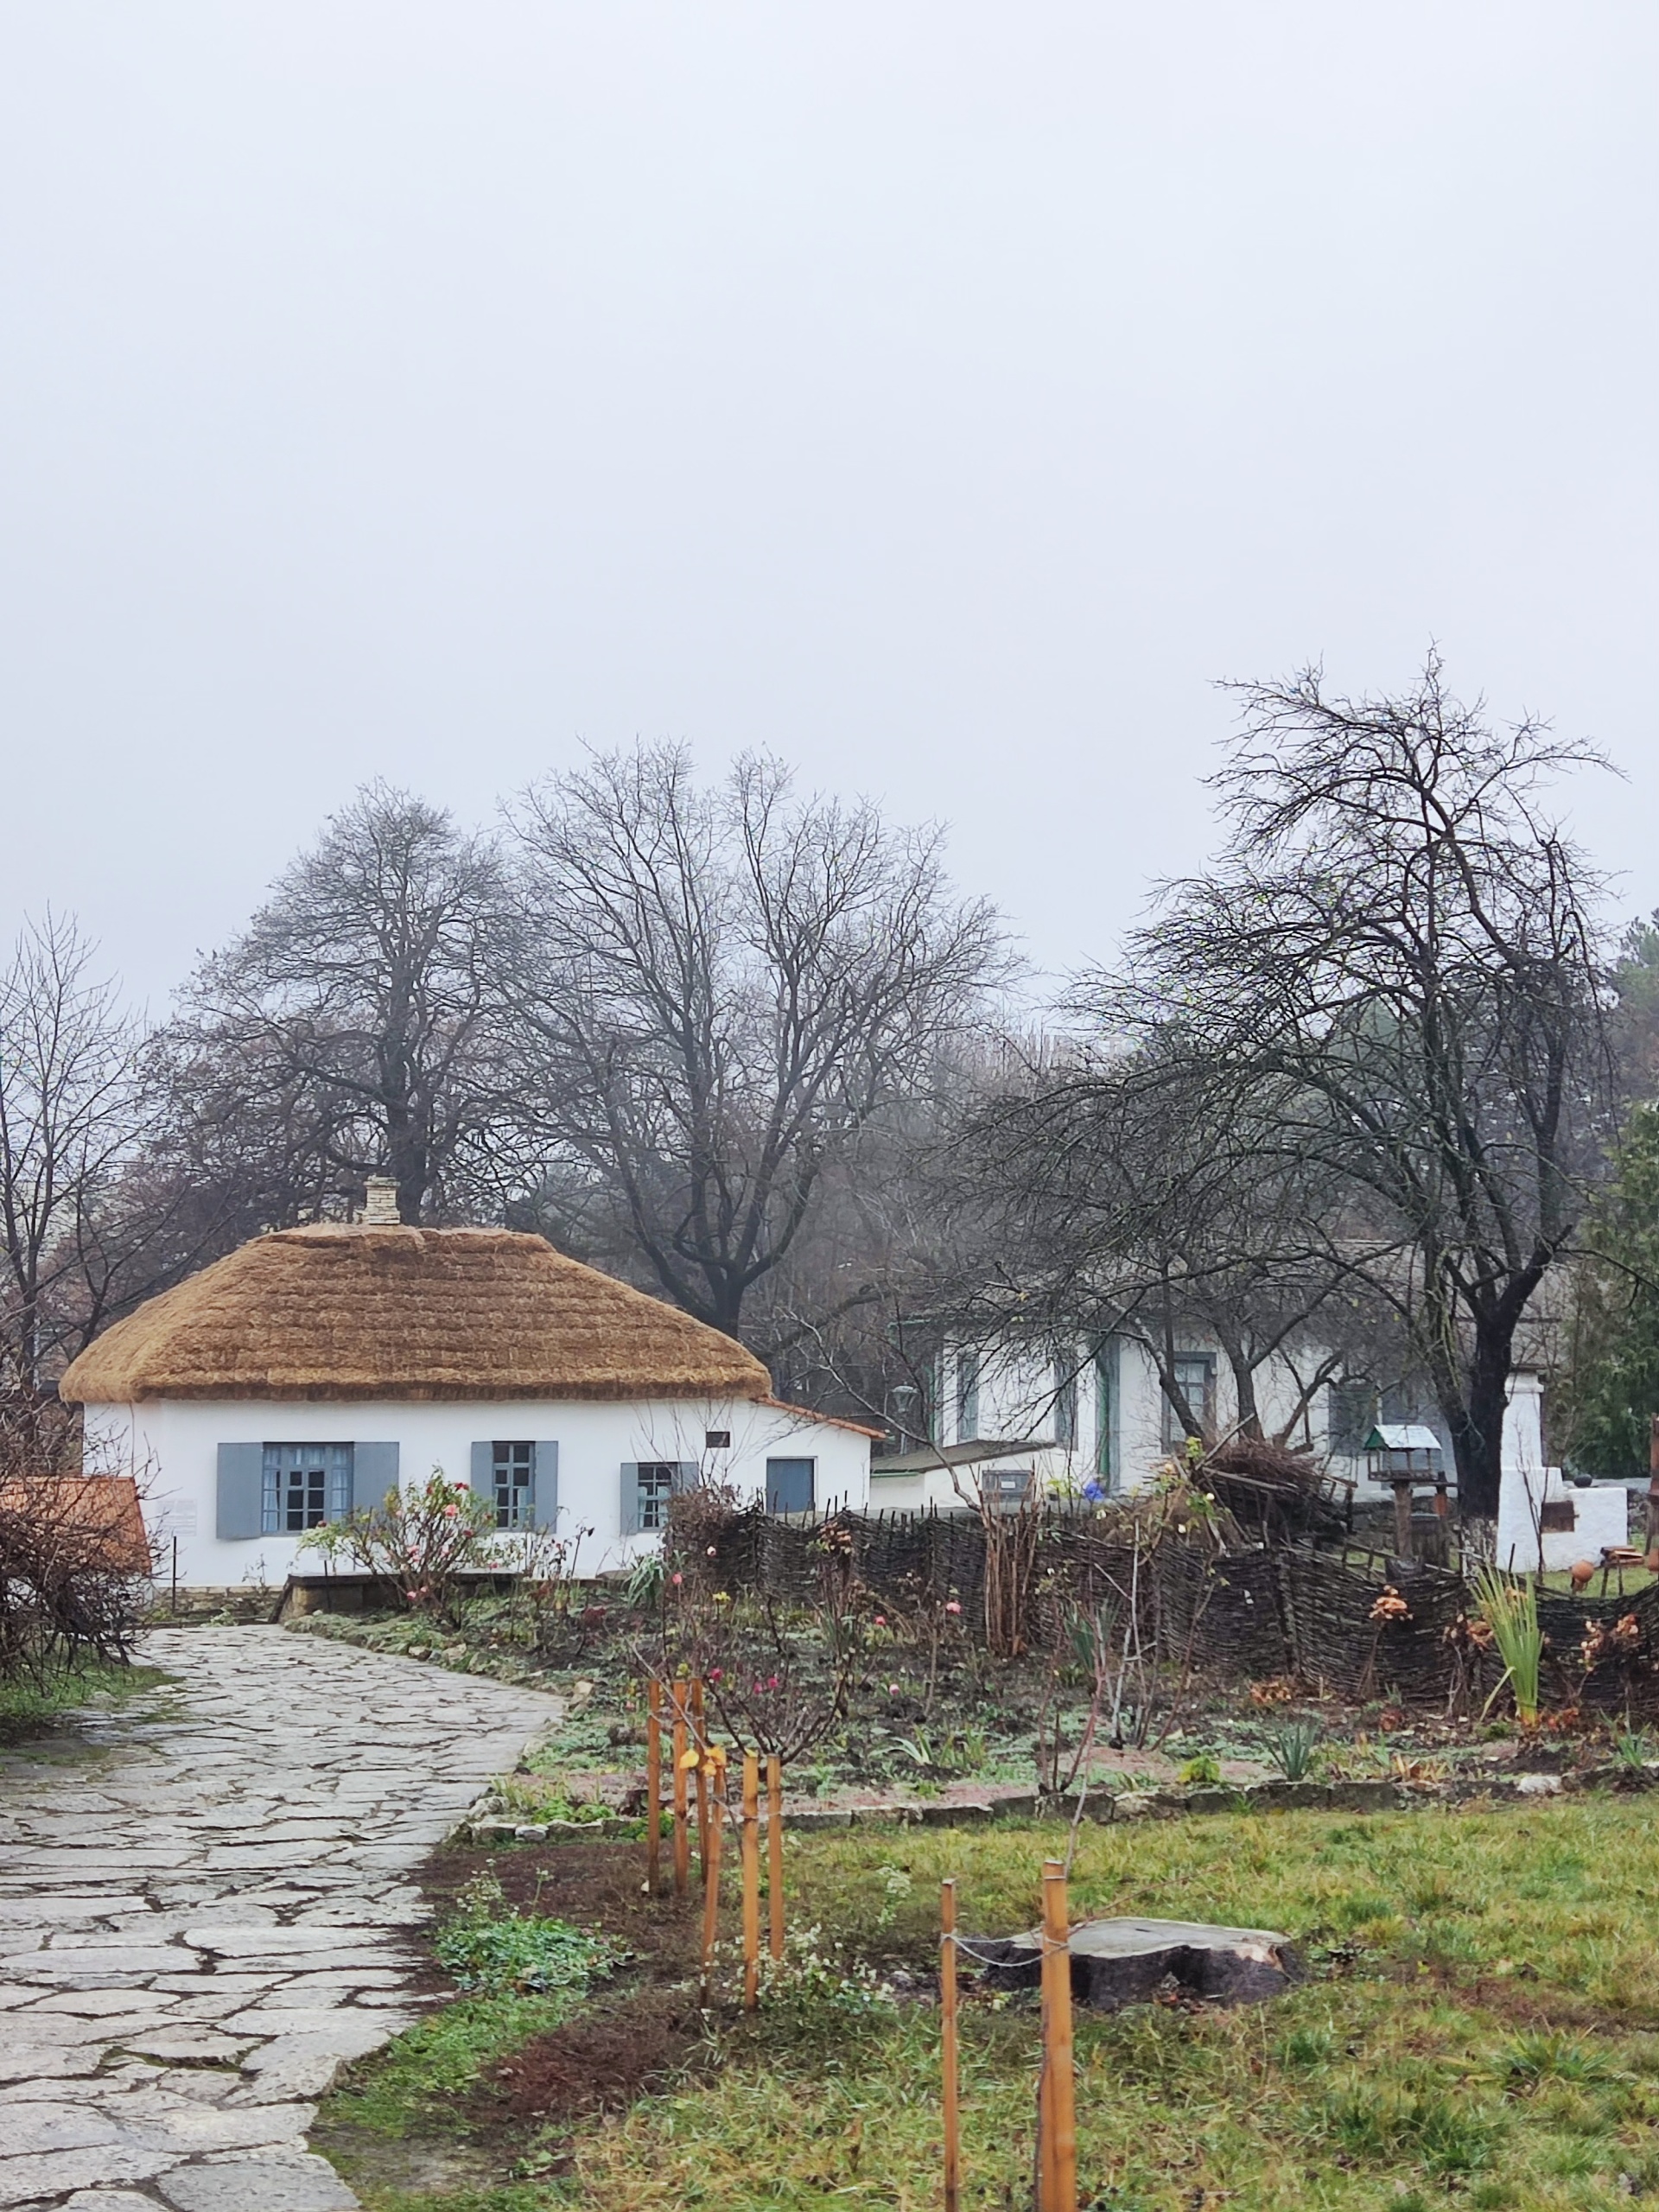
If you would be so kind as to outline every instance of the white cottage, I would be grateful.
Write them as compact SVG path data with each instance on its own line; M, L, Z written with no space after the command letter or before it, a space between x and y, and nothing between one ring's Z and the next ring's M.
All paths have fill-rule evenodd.
M777 1402L762 1364L734 1341L669 1306L559 1254L541 1237L490 1229L425 1230L377 1224L302 1227L263 1236L144 1305L99 1338L65 1372L60 1395L84 1408L87 1470L143 1477L150 1533L182 1586L279 1583L296 1567L304 1532L440 1471L493 1498L500 1529L591 1530L581 1554L584 1572L621 1567L657 1543L675 1490L715 1479L783 1513L868 1506L872 1431Z

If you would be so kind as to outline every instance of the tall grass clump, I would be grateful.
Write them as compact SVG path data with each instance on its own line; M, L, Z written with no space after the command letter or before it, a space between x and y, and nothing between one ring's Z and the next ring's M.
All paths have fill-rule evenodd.
M1490 1629L1506 1671L1492 1694L1493 1700L1507 1684L1511 1692L1518 1717L1524 1726L1535 1726L1539 1713L1542 1635L1538 1618L1535 1586L1529 1580L1509 1580L1490 1566L1483 1569L1475 1584L1476 1611Z

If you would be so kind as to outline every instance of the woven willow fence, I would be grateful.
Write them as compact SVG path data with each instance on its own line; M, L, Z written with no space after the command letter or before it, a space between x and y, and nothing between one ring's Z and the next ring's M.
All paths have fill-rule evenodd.
M1384 1695L1418 1704L1446 1702L1468 1652L1465 1626L1476 1612L1471 1591L1456 1571L1393 1558L1359 1541L1217 1547L1209 1540L1184 1541L1168 1530L1137 1548L1113 1522L1056 1509L1043 1515L1036 1536L1031 1602L1035 1643L1068 1608L1107 1606L1126 1621L1131 1599L1142 1646L1160 1661L1246 1681L1289 1676L1353 1700ZM784 1603L820 1603L855 1585L896 1613L957 1599L964 1633L983 1634L988 1536L981 1521L968 1514L842 1514L819 1523L778 1519L753 1509L699 1524L696 1569L728 1589L766 1593ZM1541 1593L1538 1608L1560 1699L1650 1710L1659 1704L1659 1582L1632 1597ZM1632 1623L1587 1671L1580 1657L1587 1636ZM1403 1614L1377 1603L1390 1590L1405 1604Z

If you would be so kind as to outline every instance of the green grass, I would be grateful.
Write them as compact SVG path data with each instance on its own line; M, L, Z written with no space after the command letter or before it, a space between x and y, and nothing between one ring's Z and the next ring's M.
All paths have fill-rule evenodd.
M1659 1939L1649 1908L1655 1853L1641 1806L1611 1800L1492 1814L1242 1816L1084 1832L1071 1890L1073 1913L1149 1913L1274 1926L1297 1936L1314 1972L1310 1982L1268 2006L1182 2013L1154 2005L1078 2021L1078 2113L1084 2202L1169 2212L1224 2202L1243 2212L1310 2206L1340 2212L1444 2202L1597 2212L1659 2187ZM921 2212L937 2202L939 2133L937 2017L912 2003L848 2020L791 2008L727 2031L725 2063L711 2079L578 2136L573 2172L544 2201L613 2212L841 2204ZM999 1933L1032 1923L1044 1852L1063 1847L1062 1830L1025 1827L860 1833L803 1839L790 1856L791 1899L851 1956L925 1970L933 1952L938 1878L957 1876L965 1929ZM966 2203L988 2209L1027 2202L1038 2022L1027 2004L977 2002L964 2018Z
M87 1705L120 1703L157 1688L168 1679L160 1669L86 1660L51 1673L43 1686L28 1679L0 1681L0 1740L18 1738L49 1726L68 1712Z
M462 1998L430 2015L371 2061L352 2069L344 2086L330 2097L326 2112L327 2126L396 2139L415 2132L447 2135L467 2131L458 2102L472 2090L492 2065L569 2018L580 1998L569 1990L549 1995L525 1995L512 1992Z

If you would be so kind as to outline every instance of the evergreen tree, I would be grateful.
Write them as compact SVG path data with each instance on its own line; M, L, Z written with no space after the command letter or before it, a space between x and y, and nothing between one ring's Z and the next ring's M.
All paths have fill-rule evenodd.
M1566 1408L1566 1447L1573 1464L1595 1474L1613 1477L1637 1475L1648 1469L1650 1418L1659 1411L1659 1103L1638 1103L1627 1122L1613 1178L1599 1197L1586 1224L1584 1259L1580 1268Z

